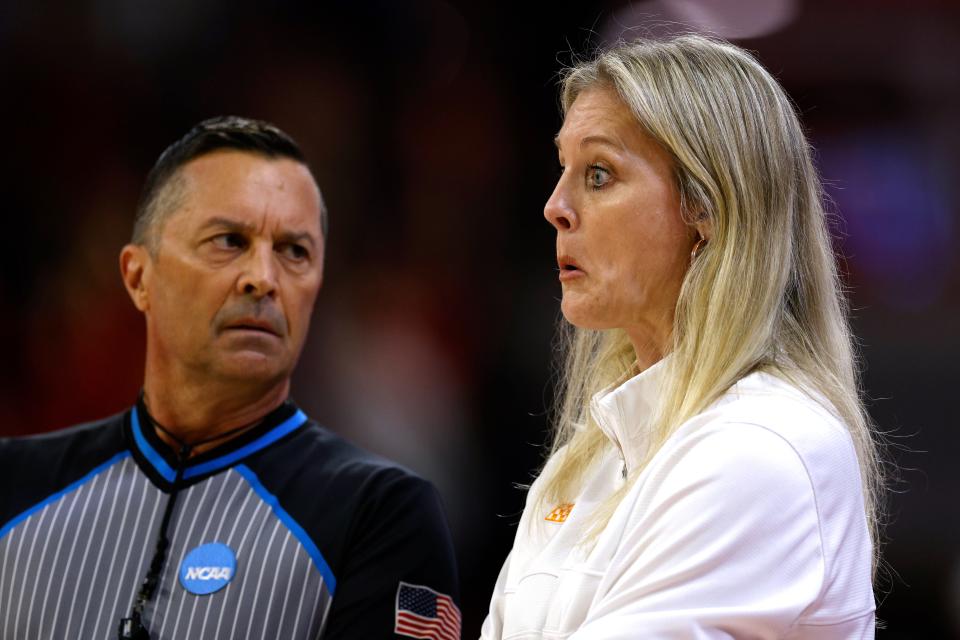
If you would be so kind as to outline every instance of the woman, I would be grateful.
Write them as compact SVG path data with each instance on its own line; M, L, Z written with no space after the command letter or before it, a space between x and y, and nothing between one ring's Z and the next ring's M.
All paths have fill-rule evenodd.
M783 89L749 54L731 44L699 36L680 36L667 41L639 41L617 47L566 72L562 85L563 125L556 139L562 172L544 214L555 229L563 314L570 325L552 454L530 491L512 551L501 571L482 632L483 639L558 638L582 639L673 638L863 638L874 636L873 572L880 484L876 449L859 396L851 338L823 209L821 188L801 126Z

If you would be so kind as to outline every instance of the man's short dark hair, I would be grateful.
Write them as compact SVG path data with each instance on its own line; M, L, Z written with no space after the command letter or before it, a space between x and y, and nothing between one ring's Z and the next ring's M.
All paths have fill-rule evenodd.
M178 172L184 165L197 158L219 150L235 150L258 154L270 159L285 158L307 165L305 157L296 142L287 134L269 122L233 116L218 116L200 122L183 137L166 148L148 174L136 212L132 242L155 249L157 238L156 231L163 218L178 206L182 195L182 186L179 182ZM325 238L327 230L327 213L321 197L321 227Z

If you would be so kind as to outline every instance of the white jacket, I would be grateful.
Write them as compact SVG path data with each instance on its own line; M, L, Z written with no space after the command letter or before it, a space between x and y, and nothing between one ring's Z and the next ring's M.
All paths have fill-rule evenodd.
M590 511L624 483L623 471L637 465L645 455L643 432L663 374L663 362L592 400L592 414L612 444L600 463L590 473L565 522L546 521L552 507L533 513L541 482L533 483L512 550L500 573L481 635L484 640L556 639L585 640L748 638L873 638L875 621L871 574L872 549L866 522L857 460L849 433L833 414L791 385L771 375L757 372L742 379L709 409L681 426L640 474L593 546L578 545L589 528Z

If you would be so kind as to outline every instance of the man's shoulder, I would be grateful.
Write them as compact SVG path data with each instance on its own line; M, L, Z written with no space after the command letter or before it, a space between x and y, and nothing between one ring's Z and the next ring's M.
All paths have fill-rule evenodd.
M295 438L291 440L282 455L290 462L290 455L300 459L308 466L304 471L309 473L352 476L358 479L373 477L404 477L414 480L421 480L416 473L398 463L362 448L328 428L314 421L310 420Z
M104 447L109 448L122 439L122 430L126 411L97 420L81 423L53 431L23 436L0 438L0 454L14 452L20 455L28 454L33 451L55 457L68 450L76 452L78 447L84 449Z
M289 437L244 462L244 473L253 472L246 478L272 496L322 551L333 572L339 576L346 570L344 563L357 545L368 549L393 545L418 536L434 536L444 541L448 540L439 495L431 483L405 467L365 450L326 428L312 421Z
M356 508L365 503L376 502L388 496L404 495L408 498L433 499L435 489L431 483L404 466L360 447L324 426L312 420L292 436L246 463L268 487L273 486L282 494L302 496L308 492L312 499L321 502L333 501L344 507L351 505Z
M123 413L99 420L80 424L62 430L30 436L0 439L0 524L49 496L67 487L116 457L124 451Z

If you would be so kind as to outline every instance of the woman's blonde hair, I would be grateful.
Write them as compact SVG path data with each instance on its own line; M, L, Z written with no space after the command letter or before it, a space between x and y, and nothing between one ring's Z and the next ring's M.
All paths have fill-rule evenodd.
M749 53L729 43L700 35L684 35L665 40L642 40L621 44L567 70L562 77L562 107L565 115L580 93L595 86L615 90L643 128L673 156L683 212L689 223L707 218L712 236L685 275L677 304L660 409L655 417L647 461L682 423L699 413L744 376L755 371L767 371L825 398L850 431L860 464L867 520L876 543L882 482L876 442L863 406L847 312L826 221L821 183L811 160L811 151L792 104L779 84ZM637 372L634 348L623 330L580 330L561 321L560 347L563 359L554 418L555 434L550 456L556 458L542 479L541 506L573 501L588 470L608 447L604 436L589 414L591 396ZM626 484L597 514L596 534L605 524L640 470L632 468Z

